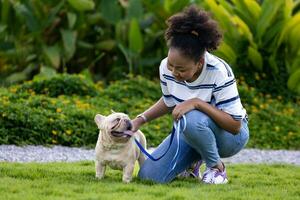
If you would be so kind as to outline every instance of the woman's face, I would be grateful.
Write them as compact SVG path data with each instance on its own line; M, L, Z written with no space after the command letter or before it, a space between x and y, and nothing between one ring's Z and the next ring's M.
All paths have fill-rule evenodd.
M168 54L167 68L170 70L177 81L186 81L191 82L197 79L200 74L202 70L202 66L204 62L203 58L201 58L199 62L195 63L194 60L191 59L186 56L183 55L178 49L174 48L170 48Z

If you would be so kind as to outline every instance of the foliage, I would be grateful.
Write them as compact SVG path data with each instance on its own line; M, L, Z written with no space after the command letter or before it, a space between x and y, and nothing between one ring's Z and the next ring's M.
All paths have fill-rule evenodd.
M273 0L258 1L246 0L234 0L230 1L216 0L205 0L207 9L211 10L217 20L224 31L224 41L216 53L234 66L239 68L244 67L240 71L245 75L250 74L250 77L246 77L249 83L256 72L260 73L265 72L269 81L271 81L276 85L263 87L264 92L268 92L270 88L277 89L275 93L279 94L286 90L287 85L290 90L300 94L300 46L299 42L300 28L300 24L299 1L287 0L271 1ZM261 89L261 83L257 83L256 87ZM281 78L283 75L284 79Z
M61 95L65 95L70 96L74 95L83 96L95 96L99 93L98 92L93 84L93 83L87 81L83 76L72 75L68 75L64 74L66 75L57 75L50 79L38 79L35 81L30 81L23 84L17 89L17 93L25 91L30 93L43 94L44 94L50 97L57 97Z
M128 113L131 118L142 112L149 107L159 99L161 95L158 81L153 82L139 76L129 76L128 79L114 82L109 86L104 88L101 82L93 86L87 86L88 90L81 90L85 84L82 76L58 75L50 79L38 80L11 87L7 89L3 88L0 91L0 144L59 144L69 146L86 146L93 147L97 139L98 131L93 119L96 113L100 113L106 115L110 114L111 110ZM299 125L300 113L300 100L295 103L287 103L283 101L283 97L279 96L274 99L269 95L265 95L259 92L255 88L248 86L245 82L245 78L241 77L238 81L240 86L239 89L242 101L250 117L249 124L251 137L247 147L279 149L283 148L288 149L299 149L300 133ZM167 135L171 130L172 120L170 114L147 124L141 128L147 138L149 146L157 146ZM91 90L94 96L85 92ZM60 86L66 87L65 91ZM45 92L45 88L51 88Z
M122 199L127 200L143 199L147 200L158 199L198 199L203 196L207 199L239 199L243 200L254 199L262 199L267 200L280 199L293 200L300 196L298 186L300 183L299 178L300 168L296 166L286 165L227 165L227 172L230 181L229 184L216 186L201 184L198 180L192 179L178 179L169 184L155 184L151 182L141 181L134 177L133 182L129 184L125 184L121 182L122 172L108 168L104 179L100 181L94 178L95 170L93 162L90 161L71 163L49 163L45 164L37 163L29 163L25 164L15 163L0 163L0 191L3 199L81 199ZM137 174L137 166L134 173ZM222 190L222 195L219 194Z
M86 69L93 74L93 78L96 80L106 77L110 80L128 73L140 73L147 72L151 75L153 65L157 64L161 60L162 52L161 45L163 40L161 28L157 28L154 23L155 17L150 13L144 12L144 9L142 0L119 1L115 0L74 0L62 1L56 0L43 2L32 0L21 1L19 0L2 0L0 4L1 15L0 16L0 68L2 84L12 83L30 79L44 67L51 67L60 72L78 73ZM147 42L147 47L143 44Z
M233 0L229 1L219 0L172 0L159 1L137 0L66 0L62 1L56 0L42 2L34 0L1 0L0 5L0 84L9 84L29 80L45 68L53 68L56 72L79 73L89 74L94 81L102 80L109 81L124 78L128 73L142 75L150 78L157 77L159 61L168 54L163 36L166 27L165 20L188 5L194 3L212 12L224 31L224 42L216 53L227 61L243 75L251 86L256 86L261 91L267 94L270 88L274 94L286 97L292 97L299 93L300 67L299 32L300 28L299 1L291 0L279 0L275 2L270 0L261 1L247 0ZM254 73L266 73L266 79L274 84L267 86L261 82L253 81ZM287 86L293 93L288 95Z

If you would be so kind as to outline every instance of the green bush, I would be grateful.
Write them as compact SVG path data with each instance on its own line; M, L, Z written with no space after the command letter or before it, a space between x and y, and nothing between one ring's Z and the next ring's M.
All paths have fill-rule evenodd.
M61 74L63 75L57 75L50 79L43 79L34 81L30 81L23 84L18 88L17 93L25 91L29 92L33 92L37 94L44 94L50 97L56 97L60 95L65 95L69 96L73 95L84 96L88 95L91 96L96 96L98 93L94 85L82 77L84 76Z
M135 77L129 77L128 79L114 82L109 86L105 88L100 83L91 87L96 89L95 97L91 95L79 96L83 93L61 93L59 86L57 91L52 92L60 95L55 98L48 95L38 93L30 87L26 89L19 90L26 87L23 85L15 86L0 89L0 144L15 144L19 145L30 144L42 145L55 144L70 146L83 146L94 147L97 139L98 131L93 119L96 113L107 115L111 113L111 109L118 112L126 112L132 118L146 109L160 98L159 82L153 82L139 76ZM274 99L269 95L265 95L258 92L255 88L247 86L243 78L238 80L240 86L239 90L242 101L247 110L249 115L250 137L248 147L279 149L300 149L300 122L300 101L293 103L282 102L283 97L279 96ZM172 121L171 116L167 115L143 126L141 129L146 135L149 146L157 146L167 135L171 131ZM65 75L52 78L57 81L71 80L71 83L83 81L81 77L75 76L69 79ZM32 81L31 86L40 83L40 81ZM48 89L50 85L45 85ZM73 94L69 97L67 94Z

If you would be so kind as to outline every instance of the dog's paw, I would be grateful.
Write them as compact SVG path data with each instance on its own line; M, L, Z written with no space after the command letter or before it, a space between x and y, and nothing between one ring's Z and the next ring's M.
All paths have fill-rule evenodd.
M104 176L102 175L96 174L95 178L99 180L103 179Z
M127 184L131 182L131 179L123 179L123 183L126 183Z

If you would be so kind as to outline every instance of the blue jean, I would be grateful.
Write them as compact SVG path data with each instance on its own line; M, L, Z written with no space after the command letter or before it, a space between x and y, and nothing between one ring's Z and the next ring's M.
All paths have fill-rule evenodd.
M172 169L171 163L178 149L177 142L175 138L174 138L170 148L164 157L157 161L152 161L151 159L147 159L142 166L138 174L139 178L145 180L151 180L160 183L166 183L171 181L180 173L190 166L194 162L201 159L205 161L207 167L212 167L221 162L220 158L224 158L232 156L238 153L246 144L249 138L248 122L247 119L243 119L241 128L239 133L235 135L232 134L219 127L210 117L198 110L192 110L186 114L186 129L179 134L179 152L177 152L177 157L175 168ZM155 150L151 155L157 158L165 152L169 146L170 140L170 134Z

